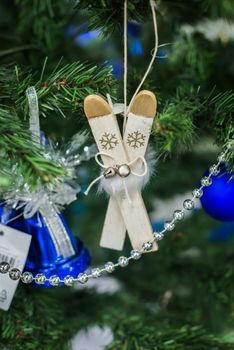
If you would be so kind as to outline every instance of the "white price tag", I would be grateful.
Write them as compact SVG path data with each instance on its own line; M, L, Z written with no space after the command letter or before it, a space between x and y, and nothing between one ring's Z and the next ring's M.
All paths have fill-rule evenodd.
M28 253L31 241L31 235L22 232L7 226L0 224L0 262L8 262L12 268L18 268L21 272L24 267ZM4 274L0 273L0 309L7 311L9 308L15 293L16 289L18 285L19 281L14 281L9 278L9 274Z

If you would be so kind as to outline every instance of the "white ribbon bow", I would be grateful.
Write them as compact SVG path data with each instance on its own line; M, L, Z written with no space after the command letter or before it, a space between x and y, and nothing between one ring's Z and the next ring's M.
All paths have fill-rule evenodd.
M95 156L95 160L100 167L104 169L106 169L107 170L91 182L84 194L87 195L93 186L93 185L99 181L104 178L108 181L114 180L115 176L119 176L122 178L124 190L129 203L131 203L131 201L127 185L125 179L126 177L131 175L131 174L137 177L143 177L147 174L148 170L148 166L146 161L144 157L143 156L139 156L137 157L133 160L120 165L116 164L115 159L113 156L107 153L103 152L98 152ZM114 163L112 167L108 166L107 166L101 162L100 162L98 158L100 156L105 156L110 158L113 159ZM130 166L134 164L139 161L141 161L144 166L144 170L142 173L138 173L134 171ZM121 168L123 169L124 166L125 167L125 171L121 174ZM115 192L115 190L114 183L112 183L113 192Z

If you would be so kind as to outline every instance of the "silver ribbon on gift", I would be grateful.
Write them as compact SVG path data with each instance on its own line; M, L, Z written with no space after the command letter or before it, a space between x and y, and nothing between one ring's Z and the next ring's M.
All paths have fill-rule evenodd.
M64 225L58 213L57 207L50 199L48 195L44 192L45 193L39 193L30 201L25 205L24 210L24 218L27 219L35 215L37 211L42 215L44 223L45 223L49 231L54 245L57 253L59 256L63 256L64 258L72 256L76 253L71 242L70 238Z

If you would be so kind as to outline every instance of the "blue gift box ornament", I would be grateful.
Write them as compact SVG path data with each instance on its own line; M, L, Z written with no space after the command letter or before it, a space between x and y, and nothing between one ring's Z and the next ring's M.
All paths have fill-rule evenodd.
M6 218L4 207L0 206L0 218L2 223L23 232L30 234L32 237L31 245L25 267L25 271L31 271L34 277L39 273L43 273L47 279L56 274L62 281L65 276L69 275L75 278L82 272L86 270L90 263L91 259L88 251L84 246L82 242L78 237L74 237L65 220L61 213L56 213L54 220L58 229L57 233L60 232L60 241L54 237L53 233L47 222L47 218L38 212L32 218L25 219L22 213L22 209L9 211ZM50 287L48 280L44 285L40 285L40 287Z
M60 205L68 204L76 199L76 195L79 191L79 187L71 184L72 176L50 192L46 188L40 187L36 193L32 193L29 188L25 185L22 191L19 190L13 197L3 202L4 204L0 205L0 219L1 223L22 231L31 235L32 239L28 257L24 270L31 271L34 277L39 273L43 273L47 279L54 275L58 276L62 280L69 275L75 278L81 273L85 271L89 265L91 259L88 251L83 245L82 241L78 238L74 237L59 209ZM27 96L29 104L30 124L30 130L42 147L45 147L47 143L45 136L40 132L39 117L39 112L37 96L34 86L27 89ZM47 280L46 283L39 286L46 287L51 286Z

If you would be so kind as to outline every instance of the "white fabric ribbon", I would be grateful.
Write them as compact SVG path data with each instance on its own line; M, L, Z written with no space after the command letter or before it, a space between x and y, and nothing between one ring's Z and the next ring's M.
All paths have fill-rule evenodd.
M33 135L36 137L38 142L40 143L40 129L39 114L38 97L36 92L35 87L29 87L26 91L26 95L28 100L29 110L29 117L30 115L29 124L30 124L29 128Z
M113 102L111 98L110 94L106 94L108 103L110 106L114 115L119 114L123 114L125 109L124 104L122 103L117 103L113 104Z

